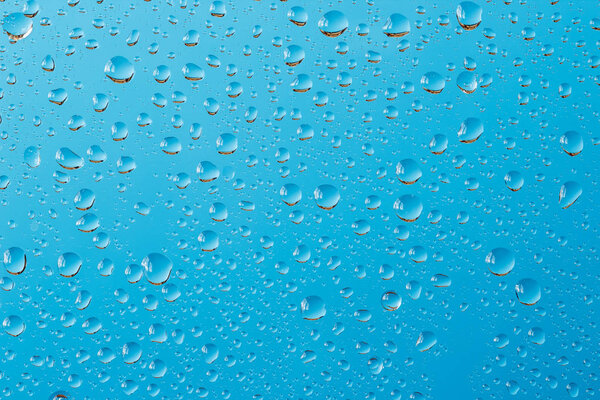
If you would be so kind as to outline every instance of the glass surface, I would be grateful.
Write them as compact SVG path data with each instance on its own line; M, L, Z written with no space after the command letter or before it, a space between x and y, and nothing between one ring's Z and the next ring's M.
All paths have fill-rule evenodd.
M2 0L2 35L0 42L0 247L3 263L0 278L0 399L302 399L306 400L533 399L599 398L599 281L600 63L600 8L594 0L364 1Z

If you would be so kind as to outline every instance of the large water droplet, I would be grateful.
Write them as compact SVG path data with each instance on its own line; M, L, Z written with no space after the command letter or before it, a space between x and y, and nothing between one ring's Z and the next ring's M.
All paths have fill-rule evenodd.
M515 291L517 298L519 302L525 305L531 306L536 304L540 300L541 296L541 288L539 284L536 280L528 278L520 280L515 286Z
M115 56L106 63L104 68L104 72L108 78L117 83L125 83L130 81L133 77L135 72L133 64L126 58L122 56Z
M325 303L320 296L308 296L302 300L301 307L301 314L304 319L313 321L320 319L326 315L326 310Z
M348 21L345 15L341 11L333 10L325 13L319 21L318 26L320 30L325 36L332 37L337 37L344 33L348 27Z
M459 4L456 10L456 16L459 23L462 28L466 30L473 30L479 26L481 22L482 14L483 11L480 5L470 1L464 1Z
M173 265L172 261L165 255L158 253L150 253L143 259L141 264L143 268L145 277L152 285L163 285L169 279Z

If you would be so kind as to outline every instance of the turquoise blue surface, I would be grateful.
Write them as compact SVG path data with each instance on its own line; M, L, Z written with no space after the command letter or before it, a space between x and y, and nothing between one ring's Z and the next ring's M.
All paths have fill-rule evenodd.
M592 399L599 398L599 276L600 68L600 4L596 0L357 1L175 1L9 0L0 2L3 32L0 41L0 250L0 399L293 399L314 400Z

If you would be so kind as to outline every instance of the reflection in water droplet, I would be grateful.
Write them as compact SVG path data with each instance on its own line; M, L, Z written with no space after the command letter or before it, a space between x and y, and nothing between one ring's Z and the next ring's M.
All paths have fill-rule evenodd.
M474 72L468 71L463 71L457 76L456 81L458 87L465 93L469 94L474 93L478 85L477 81L477 77Z
M31 146L26 149L25 148L24 156L24 160L27 165L31 168L36 168L40 166L41 162L40 149L35 146Z
M427 72L422 76L421 80L421 84L424 90L429 93L436 94L441 93L445 86L445 79L439 74L435 72Z
M502 247L498 247L489 252L486 257L485 261L491 273L497 276L502 276L506 275L511 272L515 265L515 257L511 250Z
M79 271L82 265L82 259L76 254L71 252L67 252L60 255L57 263L59 274L64 277L70 278L75 276Z
M24 13L11 13L6 16L3 21L2 26L4 31L8 36L11 42L17 42L17 41L25 38L30 35L33 29L33 23L32 19L27 17Z
M4 265L8 273L14 275L18 275L22 273L25 269L27 264L27 258L25 252L21 248L17 247L12 247L5 250L3 259Z
M142 354L142 347L136 342L128 342L123 345L122 350L123 359L126 364L133 364L137 362L141 358Z
M4 319L3 323L3 327L6 333L11 336L16 337L22 334L25 330L25 324L21 318L21 317L14 315L9 315Z
M314 192L314 197L317 204L319 208L326 210L330 210L334 208L338 203L340 199L340 194L338 189L332 185L325 184L317 187Z
M415 183L422 177L422 172L417 162L412 159L405 159L396 164L396 171L397 177L403 184L410 185Z
M150 253L143 259L141 264L143 268L144 274L149 282L154 285L163 285L169 279L173 266L172 261L165 255L158 253Z
M313 321L320 319L326 315L325 303L320 297L316 296L308 296L302 300L301 307L301 314L304 319Z
M413 222L417 220L420 216L423 209L423 204L419 197L414 195L408 194L400 197L396 200L393 206L397 216L404 221L409 222Z
M564 209L568 208L573 205L583 192L582 188L580 184L574 181L567 181L561 186L559 194L559 203L560 207Z
M135 71L132 63L126 58L122 56L115 56L108 61L105 65L104 70L105 75L109 78L114 82L119 83L126 83L130 81L133 77Z
M402 299L396 292L392 291L388 291L383 294L381 298L381 303L385 311L395 311L400 307L402 303Z
M280 190L280 194L283 202L289 206L293 206L297 204L301 200L302 196L302 192L300 188L296 185L292 183L289 183L282 186Z
M528 278L520 280L515 286L515 290L518 301L521 303L529 306L534 305L540 300L541 296L541 288L539 284L536 280Z
M303 48L297 45L290 45L285 49L284 54L284 61L286 65L293 67L298 66L304 60L305 56L305 52Z
M217 150L219 154L226 155L233 154L237 150L238 144L238 140L236 136L228 133L220 134L217 139L216 144Z
M418 351L423 352L430 350L437 342L437 339L434 333L430 331L424 331L420 333L420 334L417 340L416 345Z
M469 117L463 121L459 129L458 134L458 139L463 143L472 143L476 141L483 134L484 130L484 126L482 121L478 118Z
M69 170L73 170L81 168L84 164L84 159L75 153L70 149L66 147L61 147L56 153L55 157L58 164L65 169Z
M345 15L341 12L336 10L332 10L325 13L319 21L318 26L320 30L325 36L332 37L337 37L344 33L348 27L348 21Z
M459 4L456 10L456 16L459 23L462 28L466 30L474 30L480 25L483 11L481 6L473 2L469 1L464 1Z
M560 140L561 146L564 151L571 156L575 156L579 154L583 149L584 144L582 135L576 131L567 131L561 136Z
M505 176L504 180L506 185L510 190L515 192L520 190L522 187L524 183L524 179L521 173L517 171L509 171Z
M389 37L401 37L410 34L410 22L403 14L394 13L389 16L385 23L383 27L383 33Z

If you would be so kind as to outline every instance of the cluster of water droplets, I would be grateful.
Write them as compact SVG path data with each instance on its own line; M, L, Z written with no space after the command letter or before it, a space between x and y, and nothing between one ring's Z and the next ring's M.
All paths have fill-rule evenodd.
M426 399L445 398L594 398L598 395L598 252L600 219L593 209L598 191L600 12L591 2L512 0L413 3L379 0L345 2L149 0L142 2L31 0L3 2L0 110L0 244L5 272L0 277L0 315L4 332L0 357L0 391L4 397L47 399L152 398Z

